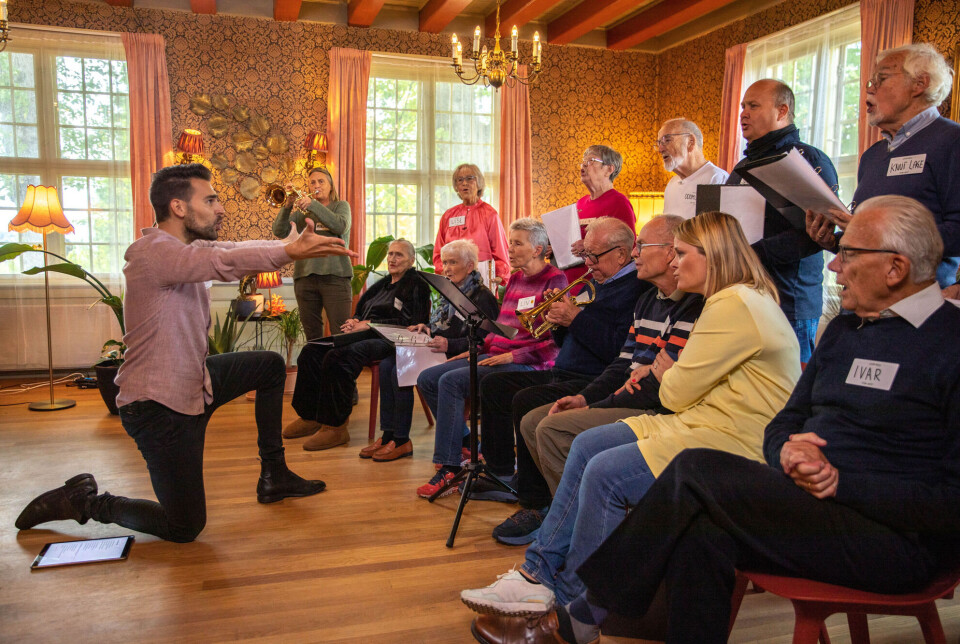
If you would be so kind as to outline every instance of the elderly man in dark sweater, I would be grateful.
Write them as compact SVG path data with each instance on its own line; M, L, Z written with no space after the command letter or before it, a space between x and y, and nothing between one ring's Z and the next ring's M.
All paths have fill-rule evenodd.
M596 300L580 309L566 297L552 306L547 316L548 320L557 324L552 333L561 349L551 370L495 373L484 377L480 384L481 405L482 449L486 464L495 475L508 479L514 475L514 457L515 435L512 417L512 401L516 392L527 387L538 386L548 389L551 402L564 395L578 391L604 370L617 356L621 341L631 323L631 311L639 295L649 286L635 279L630 257L635 237L630 227L617 219L601 217L590 223L583 241L585 262L596 288ZM488 481L480 479L481 485L474 487L473 498L514 501L515 497L496 488ZM516 427L516 444L522 450L522 440Z
M687 450L672 462L625 521L577 571L589 591L559 612L560 633L568 642L590 639L589 623L600 624L606 609L643 615L664 580L668 609L668 642L725 643L736 567L796 576L882 593L905 593L920 589L945 567L955 565L960 538L960 361L954 348L960 333L960 308L943 300L934 276L944 249L932 215L923 205L907 197L883 196L867 200L850 224L830 269L837 273L843 307L854 314L836 317L830 324L786 406L767 427L764 442L767 465L711 450Z
M930 44L920 43L883 51L879 54L873 75L866 84L866 107L869 125L881 128L882 139L874 144L862 155L858 169L858 183L852 208L876 195L895 194L915 198L931 211L944 244L944 257L938 268L937 278L942 288L954 284L960 264L960 172L960 125L940 115L937 108L951 92L951 71L943 56ZM820 214L808 213L808 234L833 253L840 238L834 234L834 224ZM830 216L844 228L851 216L834 210Z

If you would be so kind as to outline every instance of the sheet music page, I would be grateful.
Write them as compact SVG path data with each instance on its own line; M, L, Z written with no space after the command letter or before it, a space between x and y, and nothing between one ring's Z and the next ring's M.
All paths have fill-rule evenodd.
M575 203L544 214L541 218L547 231L553 254L560 269L564 269L584 264L583 259L571 254L570 247L576 241L581 240L579 218Z
M416 385L417 379L424 370L446 362L446 355L442 352L433 352L430 348L422 346L403 346L399 344L396 347L396 365L398 385L402 387Z
M764 197L752 187L744 185L745 186L722 186L720 192L720 211L729 214L738 220L749 244L755 243L763 238L766 201Z
M782 160L751 169L750 173L797 206L804 210L810 209L816 212L825 213L832 207L848 212L844 205L811 165L807 162L797 149L793 148Z
M429 342L431 338L427 335L414 331L410 331L404 326L391 325L375 323L371 323L370 327L384 338L395 345L414 346L422 346Z
M47 549L38 567L46 567L115 559L121 558L128 537L110 538L68 542L51 544Z

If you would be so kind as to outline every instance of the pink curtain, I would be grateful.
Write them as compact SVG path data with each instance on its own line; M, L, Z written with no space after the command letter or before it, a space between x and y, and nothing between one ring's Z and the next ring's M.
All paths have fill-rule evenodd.
M740 104L745 62L746 44L739 44L727 49L725 55L725 68L721 106L721 126L718 157L718 166L729 172L740 159L739 151L740 147L741 131L739 125Z
M352 213L351 235L349 247L363 256L365 240L365 163L366 109L370 71L372 56L370 52L343 48L332 48L329 55L330 59L327 132L329 149L327 164L336 182L339 195L350 204Z
M532 174L531 125L528 87L519 83L514 87L503 86L501 105L500 189L499 214L505 228L517 219L532 215ZM526 66L521 65L519 71L521 76L526 76Z
M866 112L863 108L865 97L865 87L867 79L874 73L876 56L884 50L912 43L914 8L914 0L861 0L860 5L861 29L861 107L858 123L858 146L860 155L881 138L880 129L868 125Z
M122 40L126 56L129 86L130 120L130 156L131 182L136 238L141 236L140 229L154 226L155 216L149 200L149 188L153 174L159 169L173 162L171 103L166 61L165 42L163 37L155 34L123 33Z

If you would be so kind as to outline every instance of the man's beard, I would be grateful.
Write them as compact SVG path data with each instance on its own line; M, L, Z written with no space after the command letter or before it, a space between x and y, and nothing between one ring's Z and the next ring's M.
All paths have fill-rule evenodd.
M667 159L662 159L664 166L665 171L670 172L674 172L681 163L682 159L674 155L669 155Z
M216 227L216 218L212 224L205 226L201 226L196 223L196 219L194 215L194 211L188 205L188 211L184 221L185 233L189 242L196 240L203 240L216 241L218 237L218 233Z

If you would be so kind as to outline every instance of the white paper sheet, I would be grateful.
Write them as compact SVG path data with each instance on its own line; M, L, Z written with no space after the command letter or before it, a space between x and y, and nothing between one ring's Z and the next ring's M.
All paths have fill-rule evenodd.
M396 365L398 384L402 387L416 385L417 379L424 370L442 364L447 360L444 352L433 352L430 348L422 346L404 346L397 344L396 349Z
M750 173L801 209L825 213L832 207L848 212L844 205L816 171L803 157L796 148L792 148L785 158L778 161L751 169Z
M732 215L739 221L749 244L755 243L763 238L766 201L762 195L750 186L722 186L720 194L720 211Z
M553 254L560 269L565 269L583 264L584 260L572 254L570 248L573 243L581 240L579 218L575 203L544 214L541 218L547 231Z
M116 559L120 558L127 542L127 537L98 539L50 544L43 556L42 560L37 564L38 568L73 564Z

